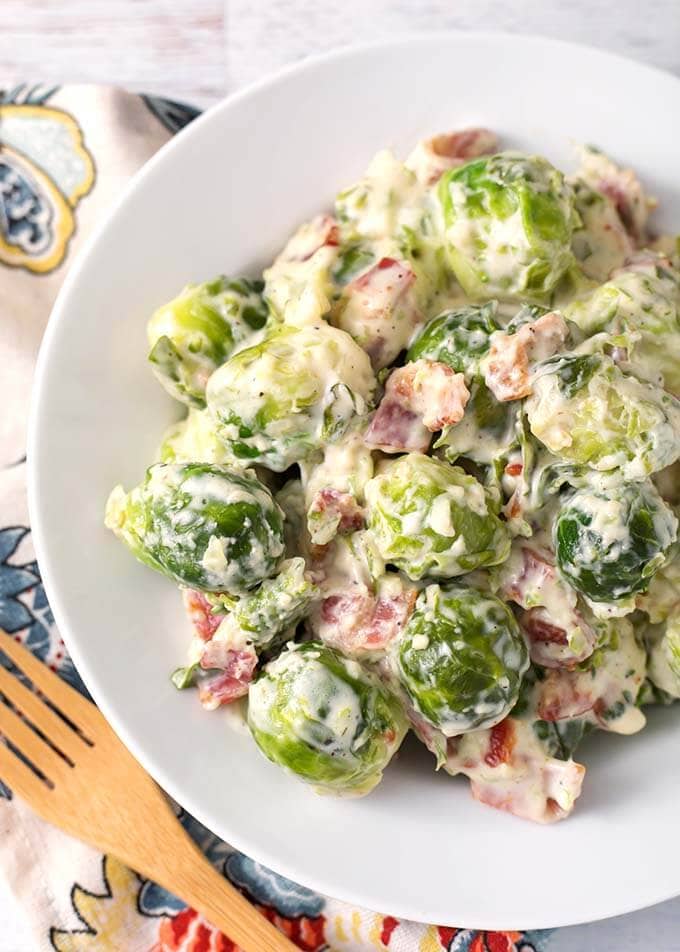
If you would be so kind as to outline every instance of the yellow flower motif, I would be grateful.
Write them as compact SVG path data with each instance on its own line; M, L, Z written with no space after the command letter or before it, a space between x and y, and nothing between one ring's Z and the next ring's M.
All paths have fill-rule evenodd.
M73 886L71 897L74 909L85 927L74 930L51 929L50 939L56 952L118 952L129 947L130 938L139 934L141 919L137 904L140 887L138 876L112 856L105 856L103 862L105 890L102 894L90 893L78 885Z
M91 189L95 180L95 166L91 155L85 146L81 130L74 118L62 110L37 104L16 103L0 106L0 262L12 267L22 267L34 273L46 273L57 267L62 261L76 226L74 211L78 203Z

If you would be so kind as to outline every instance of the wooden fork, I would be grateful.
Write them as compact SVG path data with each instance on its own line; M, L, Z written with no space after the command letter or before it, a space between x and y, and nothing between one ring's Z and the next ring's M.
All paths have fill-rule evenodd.
M42 697L0 665L0 693L8 703L0 703L0 732L12 747L0 742L0 777L45 820L105 852L114 855L135 870L184 899L222 931L245 952L292 952L297 948L270 923L211 865L178 822L164 794L119 740L99 710L6 634L0 631L0 650L33 684ZM33 767L29 767L14 751L18 751Z

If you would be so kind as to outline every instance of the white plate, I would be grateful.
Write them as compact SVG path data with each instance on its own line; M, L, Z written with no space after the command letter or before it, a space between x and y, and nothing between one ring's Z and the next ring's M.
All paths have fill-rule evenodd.
M680 772L675 711L659 712L645 732L633 738L599 737L582 752L588 768L584 791L573 818L552 828L538 827L473 802L466 783L435 774L424 751L410 749L390 768L378 790L362 801L323 799L264 760L248 737L230 731L221 713L205 714L191 692L177 693L167 675L183 658L189 630L174 586L141 565L102 527L103 504L112 485L139 481L165 426L177 413L145 365L145 324L150 311L189 281L257 269L269 261L295 225L329 204L336 191L359 176L374 152L388 144L403 155L417 139L440 130L481 123L497 131L506 145L542 152L563 167L572 164L572 142L596 143L635 168L661 200L663 223L680 226L679 80L600 51L540 39L498 35L442 34L347 50L304 63L227 100L183 132L138 175L69 275L50 321L39 361L30 442L32 524L43 577L58 624L89 689L127 745L162 785L207 826L253 857L303 884L386 913L430 922L488 928L523 928L564 925L626 912L680 893L680 825L677 820Z

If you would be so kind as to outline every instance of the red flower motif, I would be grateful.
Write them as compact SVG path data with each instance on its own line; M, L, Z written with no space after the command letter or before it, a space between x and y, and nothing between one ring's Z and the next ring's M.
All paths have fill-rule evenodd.
M502 932L491 932L484 931L474 933L468 948L470 952L520 952L520 948L527 949L516 944L523 939L522 933L514 931ZM438 927L438 936L443 949L449 950L453 941L463 930L451 927Z
M158 936L158 945L154 952L240 952L239 948L224 934L212 926L195 910L187 908L174 917L164 918L160 924ZM303 917L292 919L281 917L272 907L256 905L260 912L304 952L318 952L326 946L324 934L325 920L323 916L313 918Z

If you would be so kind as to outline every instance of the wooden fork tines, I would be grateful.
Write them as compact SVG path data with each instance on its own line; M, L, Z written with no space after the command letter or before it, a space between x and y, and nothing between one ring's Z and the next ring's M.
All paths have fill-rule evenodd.
M292 952L296 948L214 869L181 826L161 790L126 749L96 707L58 677L6 633L0 631L0 737L0 777L45 820L101 850L114 855L143 875L178 895L229 936L245 952ZM11 663L11 668L3 666L3 654Z

